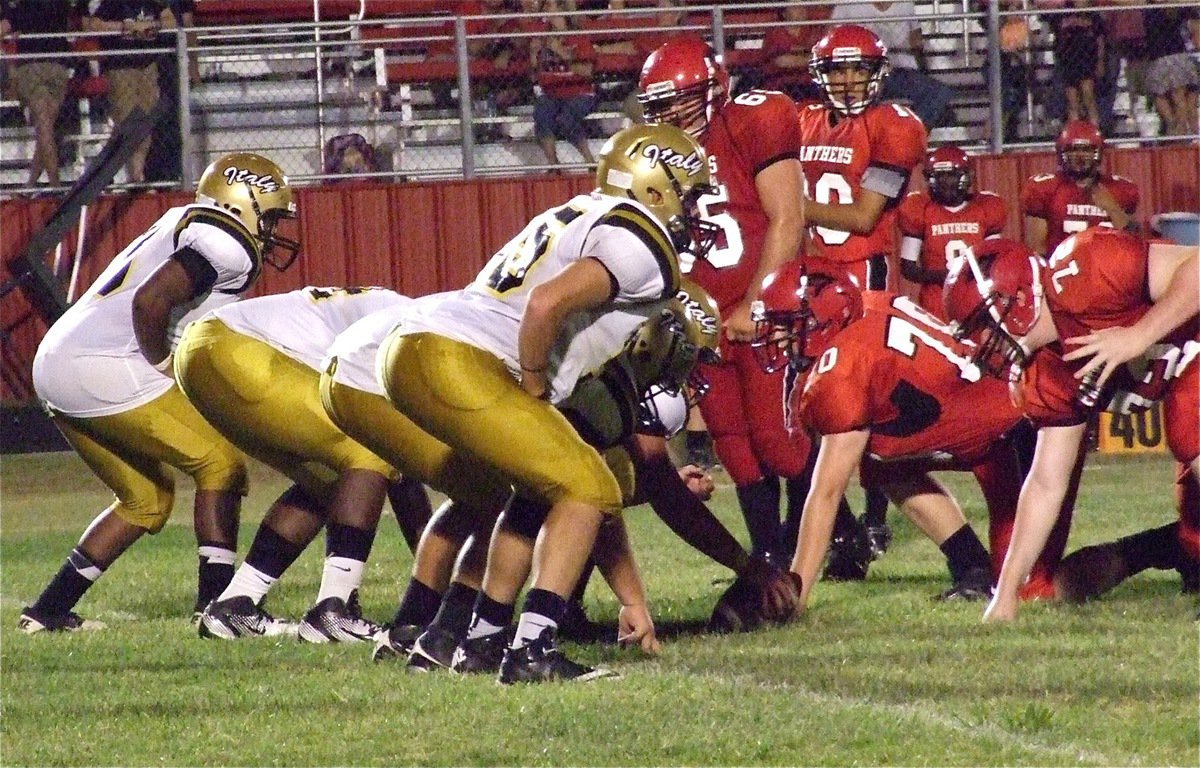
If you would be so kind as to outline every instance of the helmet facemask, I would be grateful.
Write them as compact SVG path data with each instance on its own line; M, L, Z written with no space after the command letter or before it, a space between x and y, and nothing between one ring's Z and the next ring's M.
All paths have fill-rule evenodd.
M1033 329L1041 312L1041 286L1038 282L1036 264L1032 256L988 253L977 256L969 250L952 269L945 286L946 307L956 339L973 341L977 346L974 362L988 373L1003 380L1010 379L1014 367L1021 370L1029 363L1030 355L1020 340ZM1023 259L1029 259L1030 279L1018 276L1026 267ZM1001 285L997 285L997 274L1003 275Z
M971 172L958 168L940 169L935 166L932 170L926 173L926 178L932 200L944 206L953 207L961 205L970 198L972 183Z
M826 99L838 113L848 116L860 115L880 98L884 82L890 71L890 65L886 58L864 57L856 53L851 56L836 56L815 60L810 65L811 74L822 90ZM836 76L837 71L854 73Z
M1060 168L1065 175L1073 180L1080 181L1091 179L1098 175L1101 157L1101 150L1090 143L1077 141L1059 152Z
M300 245L298 239L290 238L277 231L281 221L296 221L295 211L273 208L263 212L252 187L247 185L249 194L258 224L257 238L261 244L263 261L280 271L284 271L289 268L298 256ZM280 256L276 254L276 249L283 252Z

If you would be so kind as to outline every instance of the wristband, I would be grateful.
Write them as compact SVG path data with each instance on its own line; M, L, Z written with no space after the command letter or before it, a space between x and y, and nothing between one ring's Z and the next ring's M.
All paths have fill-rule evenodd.
M170 375L173 368L173 353L169 353L163 360L156 364L152 364L152 367L157 371L165 375Z
M533 373L545 373L548 369L548 365L536 368L532 368L524 366L523 364L519 364L520 369L522 372Z

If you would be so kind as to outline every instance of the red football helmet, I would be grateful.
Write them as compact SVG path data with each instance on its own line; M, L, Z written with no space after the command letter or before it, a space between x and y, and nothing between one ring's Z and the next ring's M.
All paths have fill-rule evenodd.
M647 122L672 124L695 137L703 135L711 121L729 99L730 79L727 71L713 48L700 37L693 35L675 37L657 48L645 61L640 77L638 99Z
M1099 174L1104 139L1100 132L1091 122L1084 120L1075 120L1067 123L1057 138L1055 145L1061 172L1070 178L1082 180L1094 177Z
M979 344L974 360L981 368L1002 379L1007 379L1013 364L1023 369L1030 357L1019 340L1028 334L1039 318L1044 303L1040 275L1041 264L1032 251L1019 242L1005 239L988 239L953 263L946 280L943 293L947 317L954 329L956 338L971 340Z
M864 314L861 290L850 276L837 264L816 258L792 259L764 280L760 299L753 304L752 317L756 323L756 333L752 346L761 367L768 373L780 370L790 363L799 374L807 371L826 349L836 334Z
M813 77L834 109L845 115L861 114L880 97L884 81L891 70L886 46L875 33L859 25L848 24L835 27L813 46L809 68ZM849 79L848 75L834 73L847 70L865 74L865 80Z
M939 204L950 207L961 205L971 197L974 178L974 160L957 146L949 145L932 150L925 159L924 173L932 199Z

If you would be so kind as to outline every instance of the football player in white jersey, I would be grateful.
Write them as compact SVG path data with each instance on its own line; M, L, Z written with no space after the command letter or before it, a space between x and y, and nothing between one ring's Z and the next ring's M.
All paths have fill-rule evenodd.
M356 595L389 487L400 475L394 468L340 431L327 417L320 399L319 383L324 355L337 334L372 312L409 303L409 298L382 288L306 288L282 294L261 297L218 308L187 328L177 349L175 367L180 387L204 417L236 446L295 481L270 508L243 563L226 589L203 611L198 628L201 636L229 639L245 636L282 634L298 630L301 639L312 642L350 642L372 639L380 627L362 616ZM327 557L317 601L298 626L274 619L260 607L265 594L325 525ZM425 500L412 521L406 508L396 511L407 538L415 543L431 512L423 491L413 498Z
M205 421L176 386L172 371L172 350L186 324L214 308L235 301L255 283L264 261L284 270L294 259L300 245L277 231L282 222L296 217L290 181L273 161L255 154L233 153L210 164L199 181L195 203L171 209L115 257L90 288L48 331L33 360L33 380L38 396L68 442L116 496L116 501L92 521L61 569L34 603L23 610L18 627L28 633L92 628L97 622L85 622L73 611L76 604L103 572L143 534L160 531L172 511L174 492L173 466L192 477L196 485L194 517L200 559L197 611L222 591L232 577L240 501L247 488L242 455Z
M679 283L677 247L704 254L713 239L699 218L695 198L711 191L708 162L700 146L685 133L671 126L634 126L613 136L602 150L597 171L597 190L538 215L484 267L478 278L463 291L430 301L416 300L380 350L380 379L393 405L431 435L458 451L492 466L524 491L551 505L535 551L535 578L499 678L502 683L595 677L596 671L571 661L557 649L555 630L595 542L602 520L621 511L620 485L595 448L589 447L552 403L568 396L582 376L618 354L630 333L674 296ZM651 652L658 647L640 575L622 536L596 562L621 602L621 634Z

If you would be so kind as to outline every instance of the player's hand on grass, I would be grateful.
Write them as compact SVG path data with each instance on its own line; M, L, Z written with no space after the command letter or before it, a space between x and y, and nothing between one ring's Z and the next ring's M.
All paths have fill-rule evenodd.
M620 610L618 620L618 643L623 646L639 646L643 652L653 655L658 654L661 650L661 645L656 636L653 622L645 603L636 605L624 605Z

